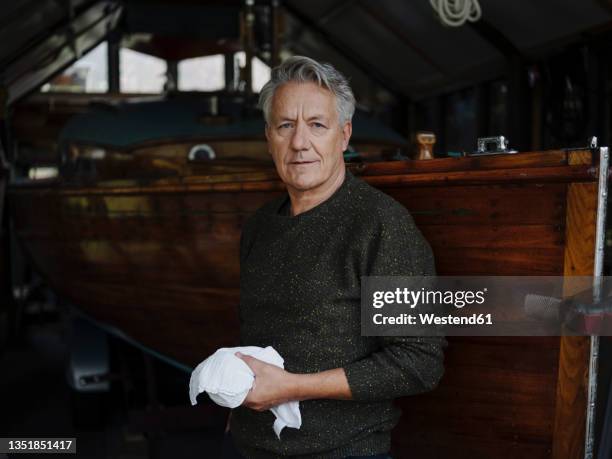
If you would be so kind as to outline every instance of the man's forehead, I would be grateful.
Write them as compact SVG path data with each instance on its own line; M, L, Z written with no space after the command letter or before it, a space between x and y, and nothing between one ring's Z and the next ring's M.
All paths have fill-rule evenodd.
M272 110L272 115L276 117L294 117L299 114L309 118L319 117L320 118L327 118L334 115L336 110L335 97L330 91L313 83L295 83L291 82L279 87L273 97Z
M307 109L303 110L299 110L296 106L294 109L288 110L278 110L271 115L277 119L290 119L292 120L298 117L302 117L308 120L313 119L327 119L334 115L334 112L326 113L320 110L313 110L311 111Z

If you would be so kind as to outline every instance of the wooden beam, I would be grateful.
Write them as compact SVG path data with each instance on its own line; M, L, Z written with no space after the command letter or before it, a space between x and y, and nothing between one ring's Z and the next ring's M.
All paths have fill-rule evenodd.
M515 56L520 56L522 55L519 49L515 46L513 42L507 38L504 34L485 20L481 18L481 19L475 22L468 21L466 23L471 29L477 33L479 37L495 48L499 52L508 58Z
M446 76L448 76L448 72L436 62L424 51L413 43L410 37L405 33L404 28L391 21L380 7L376 7L372 2L358 2L357 4L363 11L385 29L392 33L394 35L405 45L411 49L425 62L437 71Z
M339 41L326 30L309 17L288 3L284 3L284 8L294 17L306 27L311 30L333 49L351 62L356 67L373 80L393 94L398 99L407 95L399 87L386 76L381 73L375 66L367 62L355 51L343 43Z
M174 60L166 61L167 69L166 74L166 78L165 91L178 91L178 80L179 76L178 67L178 61Z
M234 57L234 53L226 53L224 56L225 85L225 91L232 92L236 90L236 78Z
M99 44L116 26L121 15L122 8L120 4L110 1L100 1L74 18L71 24L71 34L66 34L64 25L57 29L44 40L31 48L9 64L1 72L8 91L8 103L11 104L28 93L34 90L70 65L80 56Z
M244 43L245 61L244 76L245 86L244 90L247 97L251 96L253 92L252 84L253 80L252 69L252 60L255 54L254 31L255 23L254 4L254 0L245 0L245 4L243 12L244 30Z
M335 4L316 21L321 27L330 21L343 11L350 5L355 3L355 0L344 0Z
M280 0L271 0L270 15L271 39L270 60L269 65L273 68L280 64L281 38L282 28L281 22L283 17L281 11Z
M119 33L115 32L110 34L108 41L107 55L108 69L108 92L113 93L120 93L120 49L121 37Z

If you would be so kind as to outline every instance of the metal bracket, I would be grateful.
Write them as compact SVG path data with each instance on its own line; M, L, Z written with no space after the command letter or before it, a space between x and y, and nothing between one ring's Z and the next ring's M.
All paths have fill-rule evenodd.
M498 136L478 138L477 143L477 150L470 155L480 155L503 154L508 154L517 153L517 150L512 150L508 148L509 143L507 138L503 135ZM495 145L495 149L492 150L488 149L491 145Z
M83 318L74 315L66 318L68 345L68 358L65 370L68 383L71 388L78 392L106 392L110 390L110 381L114 378L110 377L110 357L107 337L105 332Z
M598 138L595 136L590 136L587 141L587 145L582 147L576 147L562 148L562 150L567 152L574 151L590 151L594 153L596 153L598 149Z
M111 373L98 373L100 374L83 375L79 377L79 383L82 388L92 385L98 385L103 383L121 380L122 378L121 374Z
M595 293L595 299L599 300L601 293L601 286L603 271L604 254L605 244L605 228L607 203L609 156L608 147L600 147L600 152L598 194L595 246L593 281L593 285ZM590 349L587 403L587 409L585 433L585 459L592 459L594 455L595 415L597 388L599 347L599 336L591 336Z
M214 150L210 145L206 144L197 144L191 148L188 154L188 161L192 162L193 161L201 161L203 160L208 161L216 159L216 154Z

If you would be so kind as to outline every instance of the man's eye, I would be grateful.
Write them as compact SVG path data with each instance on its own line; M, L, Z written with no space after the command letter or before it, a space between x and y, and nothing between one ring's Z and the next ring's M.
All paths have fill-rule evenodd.
M313 127L318 129L325 128L325 125L322 124L317 122L314 122L312 125Z
M288 129L292 127L292 124L290 123L284 123L279 126L279 129Z

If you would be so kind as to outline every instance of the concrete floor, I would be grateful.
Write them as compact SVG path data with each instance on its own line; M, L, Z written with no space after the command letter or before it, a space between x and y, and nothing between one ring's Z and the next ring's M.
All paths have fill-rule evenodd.
M145 407L131 406L126 409L125 397L119 382L113 383L113 390L106 397L104 405L105 421L96 428L75 428L73 424L71 391L64 376L64 363L66 348L60 323L57 319L30 321L24 328L24 334L18 343L11 342L0 357L0 437L77 437L77 458L107 458L126 459L149 458L220 458L221 454L223 419L216 419L205 427L175 429L171 432L161 431L154 436L143 432L134 431L128 424L128 411ZM188 375L158 363L160 369L157 373L161 396L171 393L169 404L180 409L191 410L188 398ZM138 386L130 404L138 405ZM18 454L20 458L36 457L40 455Z

